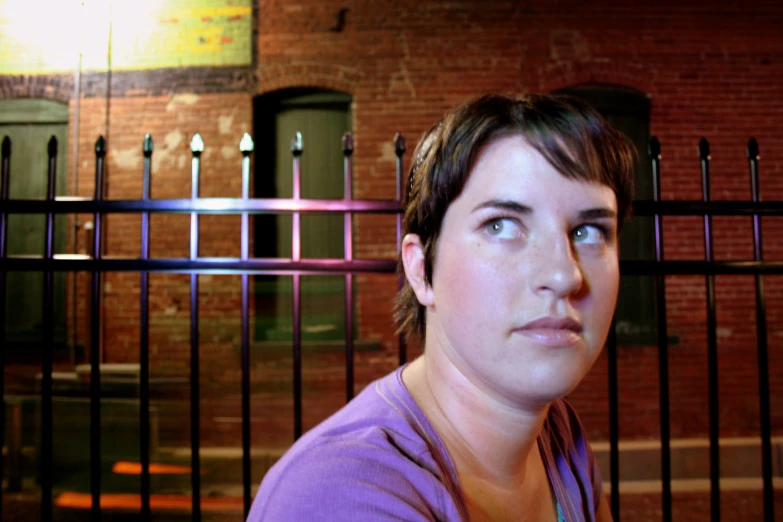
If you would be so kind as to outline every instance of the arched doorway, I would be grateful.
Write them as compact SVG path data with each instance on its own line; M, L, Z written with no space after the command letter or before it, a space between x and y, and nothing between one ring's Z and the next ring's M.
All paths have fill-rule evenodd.
M305 88L281 90L257 97L254 101L254 133L256 140L254 184L255 197L292 197L292 158L290 148L291 140L296 132L301 132L303 139L301 194L302 198L344 198L342 139L344 133L352 129L351 95L329 90ZM344 304L344 279L340 276L309 276L302 281L302 340L343 340L345 335ZM292 282L290 277L261 276L255 279L256 310L255 335L256 340L286 341L291 338L291 304ZM343 258L343 215L302 215L301 222L301 254L303 258ZM258 257L291 257L292 219L290 215L260 215L255 219L254 254Z
M54 101L34 99L12 99L0 101L0 140L8 135L12 144L10 186L10 198L15 199L42 199L46 197L48 179L48 162L47 145L52 136L57 137L58 145L56 195L66 194L67 170L68 105ZM14 306L6 306L6 345L9 350L27 351L39 347L42 341L43 299L43 274L34 272L10 272L7 279L6 302ZM11 214L8 219L8 255L42 255L44 251L45 215ZM62 347L66 344L66 273L54 273L54 343ZM64 214L55 217L55 253L65 252L67 219Z

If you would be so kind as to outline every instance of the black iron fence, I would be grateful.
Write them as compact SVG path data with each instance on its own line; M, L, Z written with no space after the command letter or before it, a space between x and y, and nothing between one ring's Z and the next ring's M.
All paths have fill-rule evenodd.
M149 135L143 140L143 198L136 200L108 200L103 198L106 144L102 136L95 144L95 193L93 198L55 197L57 142L53 137L48 144L48 188L46 200L9 199L11 143L7 136L2 143L2 181L0 197L0 331L5 337L6 288L9 272L34 271L44 274L43 307L43 346L54 343L53 282L54 272L87 272L91 274L90 427L90 459L91 519L97 521L101 515L101 378L99 353L101 316L102 274L110 272L138 272L140 279L140 362L139 391L141 519L150 520L150 382L149 359L149 273L190 273L190 388L192 520L201 520L199 369L199 275L213 273L241 275L241 379L243 512L246 517L255 485L251 480L249 288L249 275L291 275L293 280L293 381L295 438L302 434L301 277L317 274L342 274L345 278L345 332L353 332L353 276L359 273L395 273L395 259L354 259L351 217L361 213L384 213L397 215L397 245L400 239L402 170L405 142L400 135L395 136L397 198L382 201L351 198L353 140L349 132L343 137L344 171L344 199L301 199L301 134L292 140L293 197L268 199L250 198L250 159L254 142L247 133L240 142L242 187L241 198L200 198L199 187L203 142L197 133L192 140L192 191L190 199L152 199L150 195L153 143ZM713 521L720 521L720 478L717 341L714 277L720 274L749 274L755 277L764 521L774 521L766 306L763 277L767 274L783 274L783 262L762 260L761 216L783 216L783 202L760 201L758 177L759 154L757 142L751 138L747 149L750 173L751 199L743 201L710 201L709 146L705 139L699 143L703 193L702 201L662 201L660 197L660 143L653 137L649 149L654 181L654 201L635 201L635 214L654 217L656 259L648 261L621 261L621 274L655 276L659 355L661 467L663 520L671 521L672 513L668 340L665 295L665 275L704 275L707 288L711 512ZM39 477L41 492L41 521L52 519L52 350L44 349L41 354L40 434ZM300 215L315 212L344 214L344 255L342 259L303 259L301 255ZM258 258L249 256L249 215L264 213L292 215L292 258ZM662 216L704 216L705 259L701 261L664 260ZM712 219L714 215L751 216L755 258L744 261L715 261L712 254ZM240 256L236 258L209 258L199 256L199 216L207 214L237 214L241 216ZM149 258L151 213L190 214L190 254L188 258ZM608 342L611 508L615 520L620 520L619 429L617 343L613 328ZM103 216L118 213L141 214L141 255L137 258L103 257ZM56 214L93 214L92 256L54 254L54 218ZM14 256L7 253L9 214L35 214L45 216L45 242L43 256ZM353 335L346 335L346 400L352 399L354 384ZM12 441L5 441L5 415L0 415L0 446ZM399 340L399 362L404 363L407 357L404 339ZM0 348L0 366L5 370L5 347ZM0 394L4 389L4 371L0 373ZM5 468L0 454L0 470Z

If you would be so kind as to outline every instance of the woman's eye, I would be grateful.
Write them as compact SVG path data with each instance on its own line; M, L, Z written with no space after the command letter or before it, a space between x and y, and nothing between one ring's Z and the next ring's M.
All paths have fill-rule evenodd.
M521 236L521 228L514 220L507 218L500 218L489 221L485 226L488 234L494 238L505 239L514 239Z
M578 226L573 232L573 238L576 243L591 244L602 244L606 242L606 232L599 226L586 224Z

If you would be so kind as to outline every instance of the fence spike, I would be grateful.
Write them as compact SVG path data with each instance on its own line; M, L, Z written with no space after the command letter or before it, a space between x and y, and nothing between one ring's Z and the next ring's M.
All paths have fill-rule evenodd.
M58 155L57 154L57 152L58 146L56 137L53 135L49 140L47 149L50 157Z
M101 134L96 141L95 149L96 155L100 157L105 155L106 151L106 142L103 136Z
M150 134L148 132L145 136L143 143L143 152L145 157L150 157L153 151L153 141Z
M294 156L298 156L302 154L303 148L303 143L302 136L301 132L297 131L294 136L291 142L291 151Z
M2 142L2 156L5 157L9 156L11 152L11 141L9 137L5 136Z
M699 151L700 159L705 160L711 160L710 153L710 146L706 138L702 137L699 142L699 147L698 145Z
M200 133L195 133L190 143L191 150L194 155L198 156L203 152L204 148L204 143Z
M747 148L747 155L749 159L754 159L759 160L760 156L759 147L757 141L754 137L751 137L748 143Z
M239 147L241 152L245 155L250 154L254 149L254 143L252 138L249 133L245 132L243 136L240 141Z
M396 133L394 139L395 154L400 158L406 151L406 143L404 137L401 133Z
M652 137L649 142L648 149L648 155L653 158L661 159L661 146L659 141L656 137Z
M349 156L353 154L354 148L354 142L352 133L350 131L346 131L342 138L342 148L344 155Z

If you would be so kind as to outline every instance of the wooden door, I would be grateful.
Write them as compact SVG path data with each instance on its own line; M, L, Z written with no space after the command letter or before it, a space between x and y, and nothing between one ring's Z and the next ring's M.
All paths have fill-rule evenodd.
M258 197L291 198L293 193L291 141L296 132L302 133L304 152L301 158L301 198L331 198L340 199L344 197L342 135L351 128L351 97L345 94L319 90L300 90L279 93L257 100L255 109L257 145L255 186ZM343 340L345 335L344 304L344 278L340 276L307 276L302 278L302 340ZM256 302L259 313L256 318L256 338L260 340L287 340L291 337L292 277L258 277L256 281ZM343 215L310 214L301 216L301 258L344 258ZM255 229L256 256L290 258L292 250L292 219L290 215L258 216Z
M10 182L10 198L42 199L46 197L48 178L48 142L53 135L57 138L59 151L57 163L56 194L61 195L66 194L67 168L67 132L68 110L67 105L45 100L18 99L0 101L0 140L9 135L12 143ZM9 347L25 348L39 344L42 339L43 274L36 272L10 272L8 276L6 300L6 341ZM8 217L8 255L43 255L45 246L45 215L14 214ZM56 344L64 344L66 337L66 273L56 273L54 280L54 298L55 340ZM66 215L57 215L55 221L55 253L66 252Z

